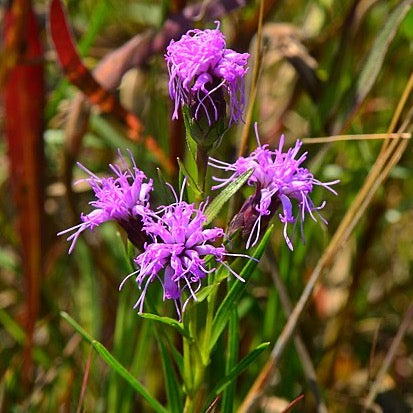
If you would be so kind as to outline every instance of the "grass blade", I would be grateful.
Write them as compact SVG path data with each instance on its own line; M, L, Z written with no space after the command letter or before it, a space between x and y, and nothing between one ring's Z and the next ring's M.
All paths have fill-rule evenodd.
M237 365L233 367L227 375L219 381L214 390L213 394L216 395L223 391L236 377L240 374L269 346L270 342L266 342L259 345L240 361Z
M225 369L226 376L217 384L218 388L214 396L224 390L222 401L222 413L233 413L236 385L236 376L230 376L230 374L237 365L239 341L239 322L238 311L235 307L231 309L232 314L229 320L227 352L226 371ZM225 387L221 386L223 381L225 383Z
M224 205L241 187L248 179L252 175L253 171L252 168L241 175L232 182L224 189L220 192L218 196L209 204L205 211L205 214L207 218L205 225L209 224L215 217L220 211Z
M96 351L108 365L111 368L115 371L129 383L133 389L137 391L148 403L156 412L163 413L167 413L167 410L155 399L151 396L144 386L141 385L129 372L123 365L119 363L103 345L92 337L73 319L65 312L61 312L60 315L64 319L88 342L93 346Z
M163 372L165 383L165 387L168 403L168 408L170 412L182 412L183 410L182 397L175 371L171 362L171 359L161 339L160 340L158 336L158 341L162 359Z
M175 329L181 335L189 337L188 333L185 329L182 323L181 323L174 319L167 317L163 316L159 316L155 314L147 313L143 313L139 315L143 318L158 322L171 327Z
M191 174L189 172L182 161L178 158L177 159L177 160L179 167L181 173L188 178L188 183L193 189L198 196L202 195L202 191L201 190L198 186L195 180Z

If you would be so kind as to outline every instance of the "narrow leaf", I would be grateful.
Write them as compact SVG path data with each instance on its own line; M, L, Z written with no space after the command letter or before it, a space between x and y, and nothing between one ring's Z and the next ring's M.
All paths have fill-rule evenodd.
M201 302L205 300L210 294L218 288L219 284L220 283L216 283L209 285L202 288L199 293L196 294L197 302Z
M226 366L224 378L217 383L218 390L213 394L215 395L223 390L222 403L222 413L233 413L234 402L236 391L236 376L230 376L237 364L239 354L238 350L239 346L239 322L238 309L234 306L231 310L231 315L229 321ZM226 384L222 386L223 382ZM227 377L228 381L225 381Z
M217 395L223 391L236 377L240 374L269 346L270 342L266 342L261 344L254 349L235 366L231 369L229 373L218 382L213 392L213 395Z
M182 412L183 410L182 399L180 389L178 385L178 381L176 375L176 373L171 362L171 359L161 339L158 340L162 359L163 373L165 382L165 386L168 403L168 408L170 412Z
M229 292L218 309L213 322L212 333L210 343L210 350L212 350L219 337L222 333L231 315L231 308L236 305L246 288L247 282L250 275L254 270L258 264L257 260L261 258L269 241L273 227L272 224L267 230L262 240L256 248L254 254L251 256L255 259L250 259L239 274L243 278L247 280L243 282L237 279L234 283Z
M304 399L304 394L302 394L298 396L280 413L287 413L291 412L294 407L300 402Z
M219 194L208 206L205 211L205 214L207 218L205 225L209 224L215 217L220 211L226 202L237 192L253 173L252 168L242 174L222 190Z
M185 329L182 323L181 323L174 319L168 317L160 316L154 314L148 313L142 313L139 315L143 318L158 322L171 327L175 329L181 335L189 337L188 333Z
M151 396L144 386L141 385L129 372L122 364L118 362L106 348L99 342L95 340L73 319L65 312L61 312L60 315L64 319L88 342L93 346L96 351L108 365L129 383L148 403L156 412L163 413L167 413L167 410L155 399Z
M112 368L132 386L148 403L156 412L163 413L167 413L167 410L155 399L151 396L144 386L143 386L128 372L126 368L117 361L111 354L99 341L93 340L91 344L97 352L108 365Z
M188 148L194 162L196 162L196 158L195 154L196 150L196 144L191 134L191 126L190 122L191 118L189 111L188 105L184 105L182 108L183 117L186 135L186 142L188 146Z
M164 203L167 204L171 204L175 202L175 199L173 194L167 184L168 182L165 177L160 168L156 168L157 173L157 177L159 181L160 185L157 186L158 190L161 194L160 196Z
M181 173L188 178L188 182L191 187L196 193L198 195L202 195L202 191L199 188L196 182L183 163L180 159L181 158L177 158L177 160L180 170Z

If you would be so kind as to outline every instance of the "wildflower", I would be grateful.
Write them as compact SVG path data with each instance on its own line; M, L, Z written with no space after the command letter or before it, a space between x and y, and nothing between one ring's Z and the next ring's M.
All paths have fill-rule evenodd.
M134 307L139 309L139 313L142 313L146 293L149 286L157 277L163 286L163 299L173 299L178 313L181 314L179 304L184 290L188 288L189 296L182 308L182 312L191 298L196 299L196 292L201 288L201 280L208 274L212 272L217 268L207 268L206 260L211 258L227 267L234 275L242 280L228 265L223 262L223 256L232 254L227 253L225 246L221 244L214 247L213 243L224 236L223 230L217 227L210 229L204 229L206 218L203 206L198 209L192 204L176 199L176 203L159 208L158 212L145 215L143 228L153 241L145 243L143 252L135 258L135 262L140 268L126 277L121 284L120 289L128 278L136 275L136 280L142 292ZM162 269L164 275L160 274Z
M235 230L243 227L243 235L248 235L247 248L256 244L260 233L261 222L264 218L266 224L280 206L283 212L279 214L279 219L284 225L283 234L288 247L293 251L293 246L287 232L287 225L299 220L302 225L307 213L316 222L315 211L323 222L328 223L317 211L324 207L325 202L316 208L311 200L310 195L313 190L314 185L322 186L331 192L337 194L330 186L340 181L323 183L316 179L307 168L301 166L307 156L307 151L298 157L302 144L298 139L295 146L283 153L284 135L280 138L279 148L273 151L269 149L267 145L261 145L258 137L257 124L255 130L258 146L248 157L240 157L235 163L231 164L210 157L210 165L223 170L233 172L231 176L225 179L214 177L216 181L221 183L211 189L217 189L226 185L251 168L253 172L248 181L248 185L256 188L255 194L248 198L241 210L235 217L231 225L231 229ZM298 204L298 213L294 215L293 208L293 200Z
M226 116L225 109L226 108L223 91L227 93L229 100L229 123L238 122L241 118L245 104L244 77L248 70L245 66L249 57L248 53L241 54L226 48L225 38L219 29L219 21L215 29L197 30L199 29L190 30L177 41L171 40L165 56L170 77L169 84L169 93L175 104L173 119L177 119L179 107L187 104L191 109L191 115L198 120L205 114L209 126Z
M142 218L149 210L149 194L152 189L152 180L144 181L148 179L143 172L138 169L131 153L129 152L132 162L132 168L128 167L122 155L119 150L119 154L124 170L118 165L108 165L116 177L100 178L78 162L78 166L91 176L76 182L85 181L90 185L95 194L96 200L89 202L95 209L88 214L81 214L82 223L58 233L60 235L76 231L66 239L72 242L68 252L71 253L79 236L85 229L92 229L107 221L113 220L119 223L126 231L130 240L139 248L143 245L145 238L142 232Z

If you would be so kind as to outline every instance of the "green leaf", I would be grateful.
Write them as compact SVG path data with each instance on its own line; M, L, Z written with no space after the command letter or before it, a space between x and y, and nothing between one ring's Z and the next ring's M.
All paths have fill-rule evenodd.
M190 154L191 154L193 160L196 161L196 155L195 157L196 149L196 143L191 133L191 116L189 112L189 109L187 105L182 106L182 110L184 122L186 134L186 140Z
M160 168L156 168L157 170L157 174L160 184L158 187L161 191L163 195L163 198L167 204L171 204L175 202L174 196L169 187L167 184L167 181L164 176Z
M219 284L220 283L215 283L210 285L209 285L202 288L201 291L196 294L196 298L197 298L196 302L200 302L199 303L203 301L214 291L218 288Z
M243 282L237 279L232 286L230 290L218 309L213 322L210 344L210 350L212 350L216 342L223 331L231 315L231 308L236 305L246 288L247 282L250 275L254 270L258 264L257 260L261 258L269 241L273 228L272 224L267 230L264 236L259 244L256 248L254 254L251 256L255 259L250 259L239 274L243 278L247 280Z
M162 360L163 372L165 382L165 386L168 403L168 408L170 412L183 412L182 395L180 389L178 385L178 380L169 355L162 341L157 334Z
M106 348L99 342L95 340L73 319L65 312L61 312L60 315L64 319L88 342L93 346L96 351L108 365L111 368L115 371L129 383L133 389L135 389L148 403L156 412L163 413L167 413L167 411L157 400L153 398L143 385L140 384L129 372L122 364L118 362Z
M127 370L124 366L120 364L100 342L93 340L91 344L104 361L129 383L148 403L156 412L167 413L167 411L157 400L152 397L149 393Z
M226 202L237 192L253 173L253 169L250 169L238 177L221 191L217 197L209 204L205 211L205 214L207 218L205 225L209 224L215 217L220 211Z
M180 170L184 176L186 176L188 179L188 183L194 191L195 191L197 195L202 195L202 191L199 188L196 182L187 169L183 163L180 159L181 158L177 158L177 160Z
M221 380L218 384L219 388L219 392L224 391L222 398L222 413L231 413L233 412L236 387L236 382L235 377L237 376L231 377L230 375L237 365L239 342L239 324L238 309L234 306L231 311L231 315L229 320L228 337L226 366L224 379L229 378L224 388L222 385ZM218 393L214 392L215 396Z
M235 366L231 369L229 373L218 382L213 391L212 395L217 395L223 391L226 387L254 361L269 345L269 341L261 344L254 349Z
M174 319L168 317L155 315L156 314L146 313L142 313L141 312L140 317L154 321L158 322L171 327L175 329L181 335L189 337L188 333L185 329L182 323L181 323Z

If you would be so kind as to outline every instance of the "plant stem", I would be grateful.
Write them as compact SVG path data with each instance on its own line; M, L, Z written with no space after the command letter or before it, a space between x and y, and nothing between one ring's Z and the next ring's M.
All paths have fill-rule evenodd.
M207 310L205 326L203 340L201 350L202 363L206 366L209 362L210 350L210 340L212 332L212 328L214 315L217 292L218 289L214 289L208 297L207 301L208 305L207 306ZM209 285L212 285L215 281L215 277L213 276Z
M196 163L198 170L198 185L200 189L201 189L204 194L205 191L205 187L206 177L208 165L208 150L204 147L198 144L197 146Z
M195 305L188 307L183 321L189 332L190 338L183 337L184 376L186 396L184 409L184 413L191 413L197 411L197 407L199 398L199 389L203 382L205 367L202 362L201 351L200 353L197 325L197 313L198 307Z

